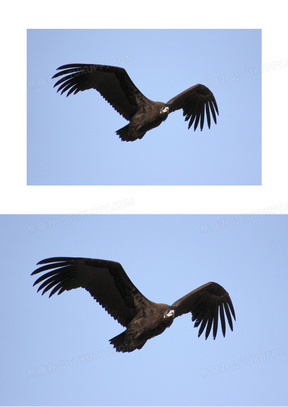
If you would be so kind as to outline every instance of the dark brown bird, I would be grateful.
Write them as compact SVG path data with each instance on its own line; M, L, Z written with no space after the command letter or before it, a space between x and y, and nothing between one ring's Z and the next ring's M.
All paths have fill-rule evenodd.
M199 121L201 131L204 125L205 113L209 129L211 124L210 110L215 123L217 123L216 117L216 113L219 114L217 104L213 94L206 86L199 84L193 86L171 99L166 103L152 101L145 97L134 84L124 68L104 65L93 65L79 64L75 63L61 66L58 68L59 72L54 75L52 79L62 76L56 83L54 87L58 86L57 92L61 91L62 94L67 91L67 96L89 89L96 89L114 108L119 113L130 123L116 132L123 141L133 141L137 139L141 139L147 131L158 126L167 118L168 114L176 110L183 109L183 114L187 122L189 120L188 128L190 128L194 121L194 131L198 127Z
M195 327L199 327L198 338L206 328L205 339L207 339L213 325L213 337L216 338L218 325L218 310L219 312L223 336L226 332L225 313L232 332L233 326L231 314L236 319L232 302L228 293L223 287L216 283L210 282L199 287L170 305L154 303L146 298L135 286L125 272L120 263L104 260L84 258L62 257L55 257L42 260L38 264L42 265L30 275L34 275L49 270L35 281L34 285L41 283L37 291L43 290L42 295L51 289L49 297L56 293L60 294L64 291L80 287L85 288L100 305L115 319L127 329L116 337L109 340L119 352L130 352L136 349L141 349L147 340L162 333L165 329L171 325L175 317L191 312Z

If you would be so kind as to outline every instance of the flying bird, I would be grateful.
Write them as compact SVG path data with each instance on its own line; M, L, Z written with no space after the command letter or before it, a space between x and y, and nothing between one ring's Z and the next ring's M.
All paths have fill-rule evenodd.
M118 352L130 352L143 347L147 340L160 334L168 327L170 327L174 319L183 314L191 312L195 327L199 326L198 337L205 331L205 339L207 339L213 326L213 337L216 338L218 325L218 314L219 314L223 336L225 337L226 329L225 314L232 332L233 330L232 316L236 320L234 308L228 292L220 285L214 282L210 282L195 289L175 302L170 306L165 304L152 302L139 291L129 278L119 262L86 258L64 257L55 257L42 260L37 264L42 266L35 270L31 275L46 272L34 282L34 286L41 283L37 291L42 290L42 295L50 289L50 298L54 293L59 293L80 287L85 288L100 305L116 320L123 326L127 327L125 331L111 339L110 342Z
M54 75L52 79L62 77L55 83L54 87L58 87L57 92L61 91L61 94L67 92L66 96L90 89L96 89L117 112L130 122L130 123L116 132L123 141L132 141L142 138L146 132L158 126L167 118L168 114L177 110L182 109L187 122L189 119L188 130L194 122L194 130L196 130L200 121L200 129L203 130L205 115L209 129L211 124L211 113L215 123L217 123L216 114L219 114L217 104L213 93L205 86L200 84L194 85L171 99L166 103L153 101L144 96L132 81L124 68L112 66L90 64L90 65L74 63L61 66L57 69L59 72Z

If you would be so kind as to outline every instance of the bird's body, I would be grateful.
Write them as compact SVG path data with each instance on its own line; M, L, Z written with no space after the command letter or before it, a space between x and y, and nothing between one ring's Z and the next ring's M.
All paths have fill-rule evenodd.
M133 141L137 139L141 139L145 135L147 131L159 126L168 116L169 112L169 108L165 104L161 102L152 102L150 103L146 103L140 111L137 111L134 116L132 116L130 123L116 132L120 137L122 141Z
M131 122L116 132L123 141L132 141L142 138L146 132L160 125L167 117L169 113L182 108L185 120L189 120L188 129L194 122L194 131L200 122L200 129L203 130L205 115L209 129L211 122L210 112L216 124L216 112L218 115L218 109L216 101L212 92L205 86L200 84L193 86L171 99L166 103L152 101L142 94L132 81L125 69L118 67L103 65L68 64L58 68L59 72L54 75L53 78L61 77L54 86L58 86L58 90L61 94L67 91L67 96L89 89L95 89L126 119Z
M135 316L129 324L126 330L119 335L111 339L109 343L113 344L117 351L128 352L132 351L136 349L141 349L147 341L147 340L159 335L164 332L167 327L172 325L174 317L174 311L169 309L170 307L165 304L160 304L154 303L154 306L146 310L142 309L140 313Z
M219 312L223 336L226 332L225 313L231 330L233 330L232 315L235 320L235 314L232 302L227 291L217 283L210 282L200 287L181 298L171 305L153 302L146 298L135 286L125 272L120 263L104 260L67 257L57 257L43 260L39 262L42 266L35 270L32 275L49 270L36 280L34 284L43 283L39 286L38 291L43 289L42 294L50 290L50 296L56 293L60 294L64 291L81 287L86 289L106 310L110 315L127 329L109 341L118 352L130 352L136 349L141 349L148 339L161 334L168 327L173 323L174 318L190 311L196 327L200 325L198 337L206 329L205 336L207 340L213 325L213 337L216 337L218 325L218 310Z

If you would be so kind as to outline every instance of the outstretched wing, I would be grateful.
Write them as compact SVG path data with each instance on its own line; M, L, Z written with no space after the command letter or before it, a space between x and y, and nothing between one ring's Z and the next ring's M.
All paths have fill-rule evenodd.
M34 285L41 283L37 291L43 290L42 295L51 289L49 297L56 293L60 294L64 291L74 289L80 287L85 288L94 298L98 302L102 305L111 316L124 326L130 322L136 314L138 309L151 302L144 297L131 281L120 264L116 262L103 260L82 258L56 257L42 260L38 264L43 265L30 274L33 275L49 270L35 281Z
M192 125L194 121L194 130L196 130L200 120L200 130L202 130L204 125L205 113L209 129L211 124L211 120L210 111L215 123L217 123L216 112L219 116L218 107L215 98L213 94L205 85L198 84L186 90L181 93L168 101L166 105L169 106L169 113L179 109L183 109L183 116L185 116L185 121L189 121L188 130Z
M67 91L67 96L89 89L96 89L125 119L130 120L137 111L139 107L149 101L139 90L131 80L125 69L118 67L102 65L75 64L62 65L58 68L59 72L54 75L52 79L62 76L53 87L58 87L57 92L61 91L62 94Z
M220 313L220 319L223 335L225 338L226 329L225 314L232 332L233 330L233 324L231 314L236 321L234 308L230 297L227 291L220 285L214 282L210 282L199 287L178 300L171 306L175 311L175 317L190 312L192 313L192 321L195 321L194 327L199 327L198 338L206 328L205 339L207 339L210 333L212 325L213 323L213 338L216 339L218 324L218 313Z

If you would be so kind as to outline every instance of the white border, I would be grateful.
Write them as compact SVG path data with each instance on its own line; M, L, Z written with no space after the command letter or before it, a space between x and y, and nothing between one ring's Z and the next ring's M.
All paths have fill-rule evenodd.
M86 1L82 11L79 3L59 1L33 1L6 3L2 8L2 19L6 21L1 26L2 49L1 76L1 97L0 178L1 185L0 214L55 214L92 213L171 214L184 213L188 214L233 213L288 213L287 122L288 107L287 98L288 66L286 7L286 1L274 1L272 8L269 3L249 0L240 2L222 1L180 1L176 3L148 1L136 6L134 1L111 1L104 3L95 1ZM262 82L262 186L26 186L26 32L29 28L262 28L262 63L263 69Z

